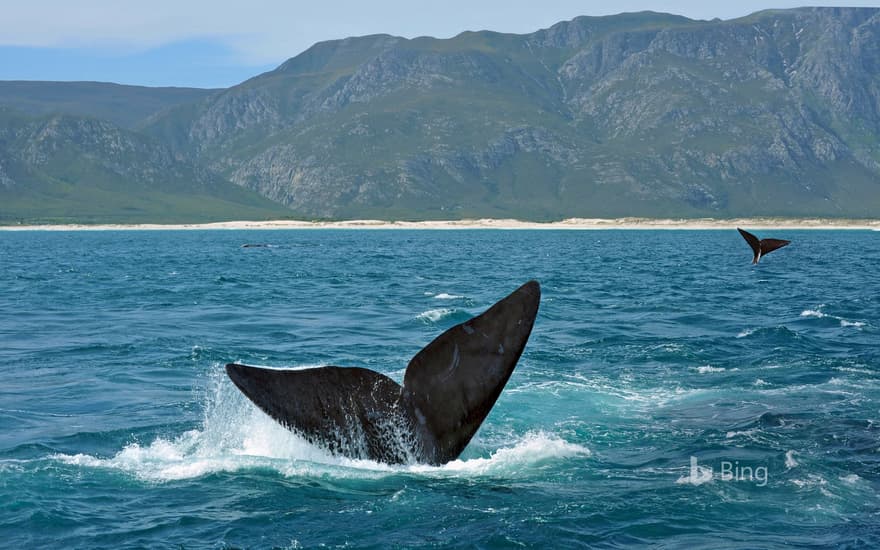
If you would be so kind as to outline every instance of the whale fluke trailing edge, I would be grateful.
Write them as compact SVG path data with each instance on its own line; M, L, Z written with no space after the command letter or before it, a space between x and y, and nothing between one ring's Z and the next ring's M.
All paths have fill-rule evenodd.
M269 369L231 363L226 366L227 374L236 386L256 405L279 423L333 454L388 463L425 463L439 465L458 458L490 411L516 366L531 332L537 313L541 294L538 282L529 281L480 315L447 330L417 353L408 363L402 386L383 374L365 368L332 366L294 370Z
M736 228L752 249L754 254L752 264L758 264L761 257L773 251L790 244L790 240L772 239L759 239L754 235L740 228Z

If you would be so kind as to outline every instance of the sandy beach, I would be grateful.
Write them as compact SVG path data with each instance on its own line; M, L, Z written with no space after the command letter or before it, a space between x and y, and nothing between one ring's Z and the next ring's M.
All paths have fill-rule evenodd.
M589 218L572 218L554 222L534 222L511 219L482 219L414 221L353 220L339 221L305 221L287 220L265 221L233 221L197 224L80 224L14 225L0 226L0 231L151 230L235 230L258 229L417 229L440 230L471 229L494 229L515 230L519 229L574 230L627 229L711 230L730 229L738 227L754 229L833 229L880 230L880 220L830 219L826 218L804 219L783 218L685 219L618 218L614 219Z

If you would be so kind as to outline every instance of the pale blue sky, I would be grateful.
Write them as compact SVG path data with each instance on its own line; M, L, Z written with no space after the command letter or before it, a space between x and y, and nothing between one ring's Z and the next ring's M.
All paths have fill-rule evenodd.
M451 37L463 31L487 29L504 32L526 33L581 15L600 16L623 12L650 10L683 15L695 19L733 19L762 9L804 6L804 1L750 1L715 3L688 0L657 2L626 0L612 2L561 0L452 0L424 3L413 0L329 0L305 2L298 0L155 0L136 2L121 0L11 0L4 3L0 20L0 80L92 80L154 86L226 87L273 68L318 41L383 32L406 37L422 36ZM878 2L825 2L826 6L878 6Z

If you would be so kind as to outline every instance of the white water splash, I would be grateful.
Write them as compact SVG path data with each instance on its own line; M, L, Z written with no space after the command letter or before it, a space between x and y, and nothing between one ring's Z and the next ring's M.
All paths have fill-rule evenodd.
M437 322L455 313L455 309L449 308L438 308L436 309L432 309L421 313L416 316L417 319L424 321Z
M785 455L785 468L789 469L793 468L799 465L799 463L794 457L797 453L793 450L788 450Z
M826 305L821 303L815 310L811 309L803 310L800 315L801 317L824 318L829 318L837 320L842 328L848 327L859 328L864 327L866 323L859 321L851 321L835 315L826 314L820 310Z
M833 496L824 489L828 484L827 480L820 475L814 474L810 474L804 479L793 479L789 482L800 488L819 488L824 495L828 496Z
M820 310L825 306L822 303L818 308L814 310L808 309L801 312L800 317L805 317L824 318L828 316Z
M146 481L159 482L196 478L214 473L266 469L288 477L317 477L369 479L391 475L410 474L442 477L481 476L519 477L548 461L590 455L589 449L543 432L527 433L511 441L510 445L494 451L490 456L456 460L440 467L416 464L394 465L335 456L281 426L249 402L226 378L220 368L212 372L202 427L169 438L159 437L148 444L130 443L112 457L105 458L84 454L59 454L49 457L69 465L117 470Z
M727 369L723 367L715 367L708 365L696 367L697 372L700 374L715 373L723 372Z
M441 293L434 296L435 299L444 300L449 300L462 299L465 297L464 296L445 293Z
M445 475L462 473L472 475L497 475L501 476L518 475L527 470L549 460L590 456L591 452L588 448L568 442L556 436L542 432L531 432L526 434L512 446L499 449L486 458L457 459L439 467L416 465L406 467L407 471Z
M848 475L839 477L840 481L852 485L857 484L862 478L856 474L850 474Z
M744 437L753 441L757 441L756 435L762 431L758 428L751 428L751 429L735 431L730 431L726 432L726 438L731 439L740 437Z

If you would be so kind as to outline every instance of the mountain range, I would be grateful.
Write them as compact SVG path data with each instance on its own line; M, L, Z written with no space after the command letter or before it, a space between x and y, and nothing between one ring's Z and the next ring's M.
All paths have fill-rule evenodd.
M319 43L275 69L227 89L146 88L95 83L0 82L0 224L18 220L79 221L196 221L287 217L333 219L447 219L496 216L545 221L570 217L697 217L780 216L877 217L880 207L880 8L801 8L763 11L735 20L700 21L652 12L577 18L525 35L469 31L449 39L373 35Z

